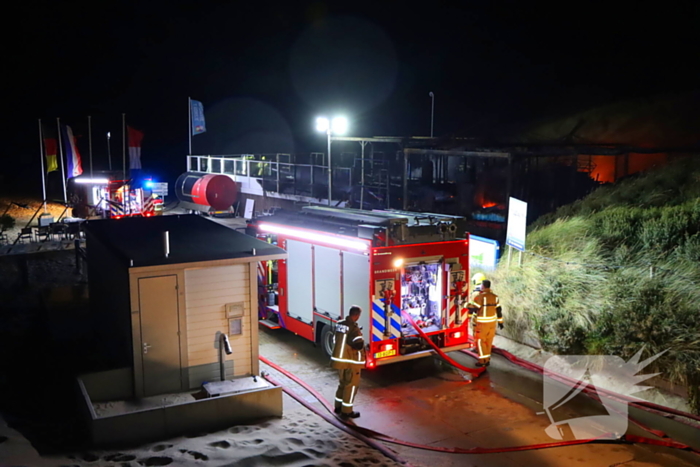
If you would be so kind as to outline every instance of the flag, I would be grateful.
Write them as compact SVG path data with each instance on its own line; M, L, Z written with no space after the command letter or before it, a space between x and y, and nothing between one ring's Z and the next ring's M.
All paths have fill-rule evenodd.
M128 138L129 155L130 163L130 169L140 169L142 168L140 159L141 155L141 143L144 135L143 132L137 130L131 127L127 126Z
M72 178L78 176L83 173L81 159L73 132L70 126L62 125L61 129L64 149L66 154L67 168L67 178Z
M48 173L58 170L58 141L55 127L42 124L42 130L44 146L44 152L46 163L46 172Z
M203 104L199 101L194 100L190 100L191 112L192 131L192 135L195 135L203 133L206 131L205 125L205 121L203 108Z

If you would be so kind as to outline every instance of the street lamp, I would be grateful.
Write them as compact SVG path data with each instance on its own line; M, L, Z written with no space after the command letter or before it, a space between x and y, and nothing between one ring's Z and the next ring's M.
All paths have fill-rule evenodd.
M316 120L316 127L317 131L327 133L328 155L328 204L331 205L332 193L331 145L331 138L332 134L343 134L347 131L348 123L346 118L338 116L332 119L332 121L324 117L318 117Z
M434 94L432 91L428 94L431 98L431 129L430 133L431 139L433 136L433 132L434 112Z

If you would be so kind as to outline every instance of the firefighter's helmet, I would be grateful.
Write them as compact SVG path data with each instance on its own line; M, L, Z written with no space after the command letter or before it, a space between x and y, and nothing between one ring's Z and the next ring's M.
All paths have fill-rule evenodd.
M481 285L484 280L486 280L486 276L484 274L480 273L476 273L472 278L472 285L477 286Z
M364 340L361 336L357 336L350 344L351 348L358 351L363 349L364 347Z

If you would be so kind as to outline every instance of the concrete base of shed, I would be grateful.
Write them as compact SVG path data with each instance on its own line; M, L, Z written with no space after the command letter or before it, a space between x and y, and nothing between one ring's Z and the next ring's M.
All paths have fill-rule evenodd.
M185 435L220 430L234 425L254 422L265 418L282 416L282 390L260 377L253 378L248 376L228 381L217 382L215 391L186 391L137 399L132 397L130 368L122 369L84 375L78 378L78 384L84 401L92 442L95 447L110 447L134 445Z

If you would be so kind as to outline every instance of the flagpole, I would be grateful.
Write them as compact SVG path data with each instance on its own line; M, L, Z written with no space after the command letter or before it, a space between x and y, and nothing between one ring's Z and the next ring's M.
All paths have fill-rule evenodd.
M92 147L91 126L91 116L88 116L88 129L89 147L90 169L90 177L93 178Z
M46 185L44 169L44 159L43 138L43 134L41 122L41 119L38 119L40 147L40 157L42 178L42 182L43 204L45 214L47 211L46 198L47 200L46 191Z
M62 180L63 188L64 199L64 203L67 204L67 200L66 181L64 163L63 152L61 132L60 122L60 118L57 118L58 134L58 140L59 150L61 165Z
M125 170L126 164L126 132L125 117L125 113L122 113L122 122L123 130L122 134L123 152L123 180L126 180L126 168Z
M111 136L111 132L107 131L107 143L108 155L109 171L112 172L112 168L111 149L111 145L110 140Z
M192 124L191 103L191 97L188 97L188 130L189 150L188 155L192 155Z

